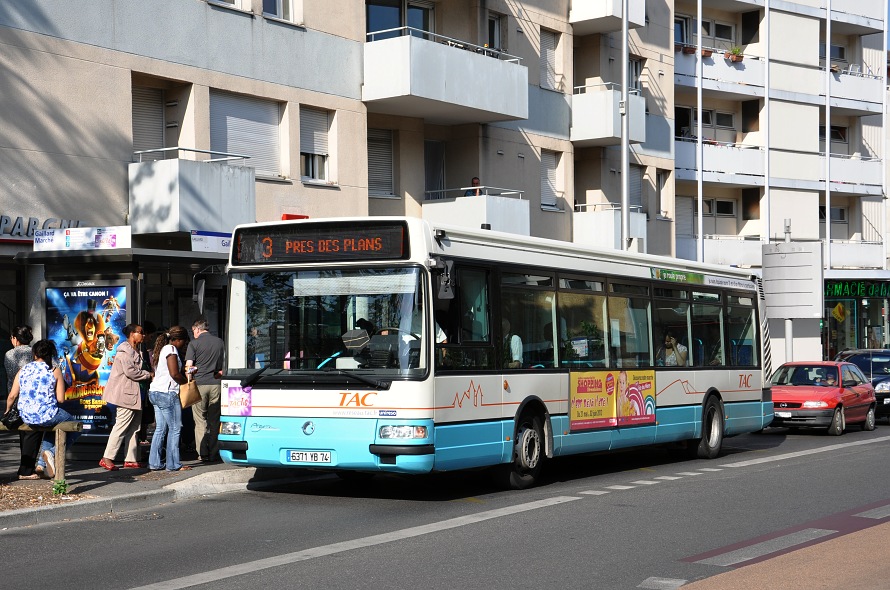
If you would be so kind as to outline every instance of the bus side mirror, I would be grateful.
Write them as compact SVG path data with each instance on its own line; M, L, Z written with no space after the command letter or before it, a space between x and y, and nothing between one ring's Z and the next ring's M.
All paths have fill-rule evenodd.
M438 285L437 298L440 300L450 300L455 298L454 286L452 277L453 261L447 260L442 262L442 269L437 276L437 287Z

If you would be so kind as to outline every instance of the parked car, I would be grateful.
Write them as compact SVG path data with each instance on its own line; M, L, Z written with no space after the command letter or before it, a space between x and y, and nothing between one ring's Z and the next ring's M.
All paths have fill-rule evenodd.
M834 360L839 361L851 362L856 365L871 382L875 390L876 402L876 417L882 417L886 416L890 422L890 350L882 349L849 349L839 353Z
M774 418L770 426L795 428L801 427L826 428L830 435L841 435L849 423L861 423L864 430L875 430L876 399L873 386L859 368L854 363L829 361L793 362L784 364L775 371L771 380L771 388L774 407Z

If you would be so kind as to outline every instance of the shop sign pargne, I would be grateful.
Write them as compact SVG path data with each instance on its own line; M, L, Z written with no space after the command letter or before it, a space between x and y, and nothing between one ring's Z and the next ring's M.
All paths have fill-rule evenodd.
M58 229L75 228L81 226L81 220L65 220L57 218L47 218L41 221L41 219L36 217L26 217L20 216L16 217L4 215L0 215L0 240L12 238L19 239L33 239L35 231L39 229Z

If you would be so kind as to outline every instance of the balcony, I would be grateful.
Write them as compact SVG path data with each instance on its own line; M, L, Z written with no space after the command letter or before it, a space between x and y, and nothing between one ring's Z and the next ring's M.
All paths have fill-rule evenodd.
M753 267L762 267L762 243L759 236L717 235L706 235L703 240L704 254L704 262L726 266Z
M882 184L883 160L876 158L866 158L855 156L832 154L830 165L831 186L830 190L834 193L856 196L877 196L882 194ZM823 166L822 174L818 176L824 183L824 155L819 159Z
M617 145L621 142L621 115L620 111L621 95L620 87L610 83L575 87L572 99L572 116L571 141L578 147ZM629 139L630 143L641 143L646 141L646 99L634 88L628 95Z
M573 33L577 36L620 31L622 27L622 10L623 0L572 0L569 15L569 22L573 27ZM645 26L646 22L645 7L645 2L635 2L628 3L628 22L629 28L637 28Z
M362 99L367 105L369 112L419 118L430 123L448 125L526 119L528 115L528 71L519 58L497 50L476 45L408 27L369 33L369 42L364 45L364 83L362 89ZM375 40L393 34L401 35Z
M698 170L703 170L703 181L716 183L729 187L740 187L763 186L765 174L764 149L760 147L731 143L723 143L705 139L702 148L704 165L700 167L697 158L697 143L694 138L675 138L675 167L677 180L697 180Z
M831 8L832 8L833 29L842 35L863 35L882 32L887 9L886 0L832 0Z
M831 268L838 269L844 268L884 269L884 263L883 244L879 242L871 242L831 239L831 247L830 260ZM828 247L827 242L823 240L823 252L824 260L828 260Z
M129 163L129 221L133 235L178 232L201 231L231 233L237 223L253 223L256 219L255 188L255 168L232 164L242 162L245 157L183 148L166 148L136 154L140 156L152 154L185 151L223 157L205 161L170 159Z
M705 94L720 93L721 98L729 100L748 100L754 97L763 97L765 82L765 61L757 56L744 55L739 63L725 58L725 50L702 48L706 51L710 51L712 55L702 58L702 89ZM675 85L696 88L698 54L694 53L689 54L684 51L676 51L675 56ZM687 51L691 49L698 50L694 46L678 45Z
M530 210L529 201L524 199L522 191L495 187L481 186L442 190L428 193L422 207L422 218L430 223L452 225L477 229L488 223L490 230L530 236ZM464 196L467 191L479 189L480 195Z
M621 242L621 230L622 220L621 207L608 203L586 205L582 204L576 205L576 211L573 215L573 243L580 245L603 249L612 249L623 250ZM632 241L630 250L641 252L646 252L645 245L647 234L646 214L641 212L638 207L632 207L629 216L629 236Z
M863 116L871 114L880 114L882 110L882 95L884 91L884 79L874 75L860 72L860 64L851 64L842 70L839 65L831 66L832 75L830 80L831 106L834 114L852 116ZM824 83L823 83L821 95L824 96Z

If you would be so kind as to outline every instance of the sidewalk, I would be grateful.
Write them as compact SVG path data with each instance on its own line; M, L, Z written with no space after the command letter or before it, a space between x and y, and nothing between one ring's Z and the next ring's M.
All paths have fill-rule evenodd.
M257 488L306 475L305 471L282 469L260 469L237 467L222 463L205 464L185 460L183 464L192 466L193 470L176 472L153 472L147 469L120 469L112 473L98 466L98 457L102 450L98 448L95 460L69 460L65 467L69 494L76 494L79 498L57 504L21 509L0 511L0 530L75 519L115 512L120 512L147 508L181 499L223 492ZM36 497L52 489L49 481L19 481L16 476L20 457L18 433L2 431L0 435L0 482L16 488L32 488Z

